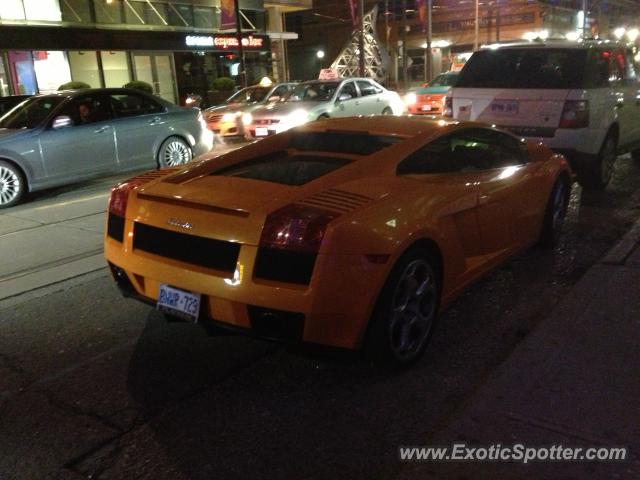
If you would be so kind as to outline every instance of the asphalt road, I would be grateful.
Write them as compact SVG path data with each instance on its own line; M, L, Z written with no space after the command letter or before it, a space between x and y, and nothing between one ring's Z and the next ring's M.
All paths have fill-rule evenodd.
M448 425L473 394L589 268L621 237L640 213L640 167L621 157L613 183L604 193L585 193L574 187L566 231L558 248L551 252L534 249L512 260L469 290L443 315L424 359L405 372L378 372L361 361L357 355L282 346L248 338L231 336L209 337L197 326L169 323L149 307L121 297L104 269L0 301L0 479L80 478L209 479L388 479L407 474L407 465L397 461L399 445L429 445L429 439ZM23 254L21 241L8 251L5 234L0 237L1 276L18 267L5 267ZM47 197L8 214L22 221L38 221L28 212L61 198ZM74 199L94 193L64 190L64 212L75 211ZM60 214L67 244L77 233L67 214ZM50 246L50 230L40 227L32 245ZM89 211L87 218L94 216L96 234L102 213ZM87 241L86 253L99 247ZM40 254L41 262L50 258L44 249ZM13 224L2 219L3 230ZM423 473L413 464L411 472Z

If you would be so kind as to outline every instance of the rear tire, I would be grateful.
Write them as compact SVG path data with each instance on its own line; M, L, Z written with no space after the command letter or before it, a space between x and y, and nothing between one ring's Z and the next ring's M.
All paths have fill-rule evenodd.
M27 189L27 184L24 176L21 170L11 163L1 160L0 161L0 209L12 207L21 201Z
M322 120L330 118L326 113L322 113L324 114L319 115L317 119L318 120Z
M187 142L180 138L175 136L173 136L166 139L161 146L158 153L158 164L160 169L165 168L183 165L191 161L193 157L192 151Z
M440 304L440 280L435 262L428 250L421 248L412 248L400 257L387 279L379 297L371 319L371 323L364 340L364 349L367 356L374 364L390 367L401 367L410 365L417 361L423 354L436 322Z
M558 178L555 183L548 200L544 217L542 230L539 241L540 246L544 248L552 248L558 243L566 215L568 204L569 192L567 181L562 178Z
M617 142L615 136L609 133L605 139L598 155L590 164L585 166L583 171L579 173L579 181L585 189L602 190L608 185L612 177L617 156Z
M391 108L390 107L386 107L382 112L382 115L393 115L393 112Z

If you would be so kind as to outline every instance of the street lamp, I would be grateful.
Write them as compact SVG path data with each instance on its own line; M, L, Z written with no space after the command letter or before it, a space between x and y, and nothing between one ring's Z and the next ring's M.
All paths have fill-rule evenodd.
M619 40L623 37L626 32L626 29L623 27L619 27L614 30L614 36Z
M640 33L640 30L637 28L633 28L627 32L627 38L628 38L630 42L635 42L638 37Z
M325 57L325 53L324 50L318 50L316 53L317 58L319 59L323 59Z

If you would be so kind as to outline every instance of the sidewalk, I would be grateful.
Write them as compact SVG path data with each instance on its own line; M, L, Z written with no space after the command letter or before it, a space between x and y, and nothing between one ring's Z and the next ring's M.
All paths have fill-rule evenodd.
M516 479L520 480L557 479L640 479L640 220L622 240L597 264L592 267L542 323L512 354L498 370L444 428L427 441L428 446L448 446L454 443L466 443L469 447L522 444L533 447L558 445L580 447L629 447L628 461L613 463L579 462L549 462L532 464L484 462L428 462L404 463L396 479Z

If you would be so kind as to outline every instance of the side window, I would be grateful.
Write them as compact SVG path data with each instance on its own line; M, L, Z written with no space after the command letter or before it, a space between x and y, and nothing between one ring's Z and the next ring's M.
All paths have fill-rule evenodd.
M521 143L516 139L506 134L484 129L468 129L436 140L423 147L406 158L400 163L397 169L397 174L417 174L458 173L481 171L519 165L526 163L526 157Z
M357 82L360 93L362 97L366 96L373 95L377 93L376 89L369 81L363 80L358 80Z
M110 120L112 117L111 109L107 97L102 95L84 95L73 99L68 103L63 108L58 114L58 116L69 116L73 121L75 126Z
M289 90L289 88L285 85L281 85L274 90L270 97L270 98L274 97L278 97L280 98L284 97Z
M638 74L637 65L634 59L633 53L629 50L627 50L626 55L626 60L627 82L632 85L638 84Z
M347 94L351 96L351 98L356 98L358 95L353 82L346 82L342 87L340 91L339 96L344 95L342 94Z
M121 94L112 94L110 97L116 117L127 117L151 114L160 113L164 112L164 107L157 102L144 96L125 93Z
M618 83L624 81L625 77L626 63L624 52L621 50L614 50L609 53L609 78L610 82L614 83Z

